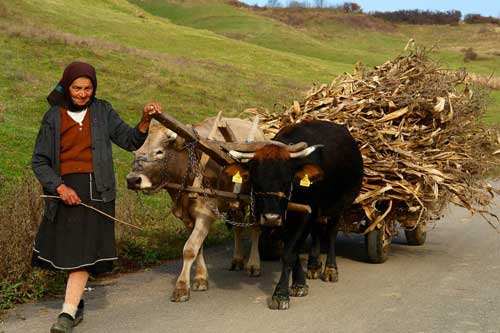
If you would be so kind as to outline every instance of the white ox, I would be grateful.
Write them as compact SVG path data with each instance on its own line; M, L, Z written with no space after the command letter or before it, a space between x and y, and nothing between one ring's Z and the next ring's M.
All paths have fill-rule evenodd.
M189 300L190 294L190 272L192 264L196 259L196 270L194 280L191 287L193 291L204 291L208 289L208 273L203 254L203 244L212 223L220 217L216 215L215 206L221 211L231 213L232 218L244 216L245 205L240 205L239 211L234 211L234 205L227 201L210 198L200 195L194 197L185 192L167 189L172 201L173 212L176 217L182 220L191 233L183 248L183 268L177 280L171 299L175 302L181 302ZM190 164L189 154L184 140L158 122L153 120L150 126L148 137L142 147L136 151L133 169L127 176L128 188L136 190L154 190L162 186L165 182L180 183L186 178L186 185L192 185L194 177L193 172L189 172ZM234 186L228 177L224 177L220 166L209 159L204 172L203 185L207 187L216 188L232 192ZM260 230L258 226L253 226L251 236L252 242L250 255L245 267L250 276L260 276L260 261L258 249ZM233 132L237 140L242 142L246 140L252 126L251 121L234 118L221 118ZM231 265L231 270L241 270L244 266L244 252L241 237L242 227L234 227L234 250ZM201 138L207 138L213 126L215 118L209 118L193 127ZM254 139L260 141L265 139L263 134L258 128L254 135ZM224 141L223 137L218 130L214 140Z

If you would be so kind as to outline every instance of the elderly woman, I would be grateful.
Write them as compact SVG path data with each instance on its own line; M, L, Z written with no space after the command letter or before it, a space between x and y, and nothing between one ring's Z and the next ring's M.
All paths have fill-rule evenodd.
M50 332L68 332L83 319L83 304L82 296L90 273L97 274L111 271L113 263L117 258L115 248L114 224L112 220L80 204L85 203L113 216L115 208L115 181L112 156L112 142L126 150L131 151L138 149L146 138L152 114L161 112L161 105L152 102L145 106L139 124L134 128L127 125L108 102L96 98L97 80L95 70L91 65L81 62L74 62L67 66L59 83L47 98L51 107L44 117L36 141L32 158L32 168L43 188L44 194L60 196L60 199L46 199L43 218L34 243L32 265L43 268L67 271L68 275L65 298L61 313Z

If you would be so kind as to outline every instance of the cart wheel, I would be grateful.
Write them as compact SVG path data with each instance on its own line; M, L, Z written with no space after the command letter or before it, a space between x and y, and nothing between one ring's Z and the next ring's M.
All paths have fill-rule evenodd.
M384 223L381 228L377 228L365 235L365 249L367 257L369 262L374 263L381 263L385 262L388 258L388 253L390 248L391 242L391 236L387 235L384 231Z
M412 245L417 246L422 245L425 243L426 239L426 229L425 225L421 223L416 226L413 230L409 230L405 229L404 231L405 233L405 237L407 241L408 245Z
M261 227L261 234L259 240L259 252L261 260L266 261L274 261L280 259L283 251L283 241L277 237L273 234L273 230L270 228Z

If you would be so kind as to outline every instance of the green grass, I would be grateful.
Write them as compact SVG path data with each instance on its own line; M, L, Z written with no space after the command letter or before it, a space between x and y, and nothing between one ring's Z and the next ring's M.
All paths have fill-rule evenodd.
M488 110L484 117L485 124L486 123L492 125L499 125L500 123L500 91L493 91L490 95L490 99L488 107Z
M338 43L338 39L325 38L324 30L316 34L314 29L298 29L268 17L263 16L246 9L239 9L222 2L204 2L198 3L193 1L183 6L174 1L154 0L129 0L149 13L161 17L168 18L171 22L181 25L210 31L220 35L269 49L321 60L329 62L338 72L350 70L355 62L361 58L369 64L375 64L395 55L392 48L381 54L375 54L370 50L365 51L361 49L351 40L353 33L352 28L349 35L345 35L346 39L343 45ZM365 41L371 41L371 36L366 36L366 32L362 32L358 35ZM393 47L399 51L403 47L405 42L400 37L399 45ZM328 28L337 30L337 25L329 23ZM343 26L344 31L352 27ZM377 44L371 42L372 46Z
M186 1L180 2L172 0L129 0L147 12L156 16L166 18L176 24L210 31L220 35L275 50L328 61L343 71L350 70L350 65L359 60L369 65L376 65L382 63L398 54L406 44L409 38L413 38L416 42L433 47L438 51L435 56L435 60L442 61L452 68L465 67L472 72L489 75L500 66L500 57L492 54L500 48L500 34L494 28L481 25L439 26L417 25L404 25L392 26L379 20L358 15L344 15L321 10L308 14L297 9L296 17L306 17L302 23L291 26L269 17L283 18L287 16L278 13L272 14L267 11L257 11L235 8L222 1ZM480 54L480 60L468 63L464 63L461 49L472 47ZM358 27L363 20L370 21L366 28Z
M183 121L190 123L198 121L221 110L225 110L228 115L234 115L246 108L258 105L271 108L276 101L288 104L292 98L308 86L284 77L272 76L235 69L221 64L200 62L175 58L158 61L100 48L77 48L72 45L39 36L29 38L21 36L14 37L0 31L0 58L9 62L1 65L5 70L0 73L1 90L0 99L5 108L2 126L0 126L0 145L3 153L0 159L0 169L7 177L19 175L21 170L29 164L30 154L41 118L48 107L44 98L60 78L62 66L76 59L87 61L93 64L97 68L99 82L98 97L109 100L127 122L135 124L139 119L143 104L150 100L155 100L164 104L166 111ZM39 61L39 55L43 55L43 60Z
M314 59L308 59L291 54L285 54L221 36L206 30L194 29L173 24L168 20L148 14L145 18L139 18L134 14L137 8L123 0L113 1L109 0L84 2L76 2L69 6L62 0L54 0L49 5L43 1L16 2L12 10L30 18L30 22L36 22L37 26L55 30L62 30L83 37L90 37L118 44L172 56L179 56L233 66L238 70L242 70L265 73L267 75L299 75L306 82L321 77L325 79L334 73L328 64ZM53 20L54 13L58 14L58 20ZM121 9L116 11L117 6Z

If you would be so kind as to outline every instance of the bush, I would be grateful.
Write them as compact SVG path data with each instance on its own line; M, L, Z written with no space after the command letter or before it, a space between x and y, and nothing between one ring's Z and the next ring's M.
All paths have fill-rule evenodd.
M457 10L452 10L444 12L438 11L433 11L425 10L427 11L417 10L398 10L400 11L388 12L374 12L370 14L388 21L397 23L420 24L432 24L443 25L447 24L454 25L458 25L460 21L461 16L461 12Z
M297 1L293 0L288 2L288 7L292 8L297 7L302 8L306 8L310 7L309 3L306 1Z
M15 280L19 277L31 272L31 253L35 236L43 209L43 201L40 197L41 191L39 184L31 173L27 173L21 181L15 181L7 187L7 183L3 181L1 190L2 196L0 203L0 239L0 247L2 254L0 257L0 280Z
M491 16L486 17L479 14L466 14L464 18L464 22L468 24L493 24L500 25L500 18L496 18Z
M9 184L4 179L0 180L0 231L0 311L6 310L16 304L39 298L49 292L60 292L64 284L64 274L51 272L33 271L31 265L31 256L34 239L41 217L44 203L40 197L41 189L38 182L30 172L26 172L21 180L12 180Z
M468 48L463 50L464 54L464 62L467 62L477 60L478 56L478 54L472 49L474 48Z
M346 2L342 4L342 8L344 12L349 13L361 13L362 11L362 9L360 5L356 3L350 2Z
M39 299L45 295L50 294L61 294L64 292L66 275L61 272L52 272L37 270L33 270L14 279L6 280L0 280L0 315L1 312L10 308L17 304Z

